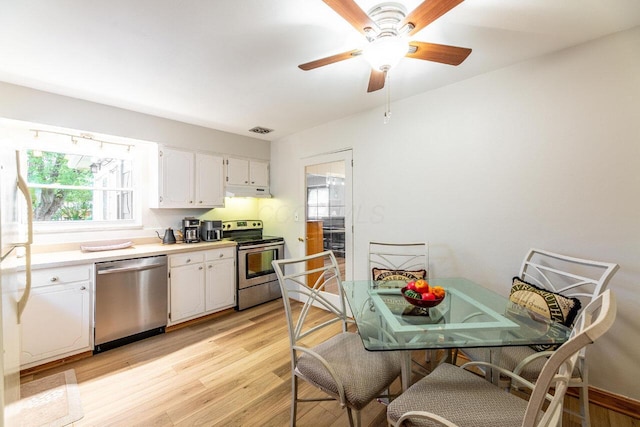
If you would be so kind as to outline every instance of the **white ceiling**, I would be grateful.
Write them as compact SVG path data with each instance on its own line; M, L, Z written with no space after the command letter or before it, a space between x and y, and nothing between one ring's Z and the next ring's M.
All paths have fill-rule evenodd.
M0 80L15 84L271 141L338 118L377 107L383 112L387 94L385 90L367 94L369 67L360 57L308 71L299 70L298 64L364 46L366 39L321 0L120 0L98 1L74 0L0 0ZM391 99L401 99L531 58L640 25L640 0L467 0L418 33L411 39L473 48L471 55L458 67L405 58L391 73ZM276 130L262 137L247 131L256 125ZM366 12L380 0L355 0ZM400 0L411 12L422 0Z

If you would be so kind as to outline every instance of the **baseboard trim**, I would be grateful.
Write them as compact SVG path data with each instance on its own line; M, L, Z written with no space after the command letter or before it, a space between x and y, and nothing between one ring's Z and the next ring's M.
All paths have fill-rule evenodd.
M170 326L167 326L165 330L167 333L175 331L180 329L198 324L203 322L235 312L233 308L223 310L200 317Z
M39 365L24 369L20 371L20 377L26 377L52 368L57 367L79 360L93 356L93 352L90 351L85 352L66 357L49 362Z
M594 404L636 419L640 419L640 401L616 394L597 388L590 386L589 389L589 398L590 404ZM567 395L578 397L578 388L572 388L567 391Z

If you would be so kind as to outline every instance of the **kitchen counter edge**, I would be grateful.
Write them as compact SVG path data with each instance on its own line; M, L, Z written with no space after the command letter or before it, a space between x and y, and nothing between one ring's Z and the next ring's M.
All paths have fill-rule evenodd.
M181 243L168 245L158 244L144 244L134 245L129 248L105 251L86 252L79 250L42 253L33 254L31 264L34 269L66 266L91 263L163 255L168 255L198 251L211 250L237 246L236 242L226 241L217 241L215 242Z

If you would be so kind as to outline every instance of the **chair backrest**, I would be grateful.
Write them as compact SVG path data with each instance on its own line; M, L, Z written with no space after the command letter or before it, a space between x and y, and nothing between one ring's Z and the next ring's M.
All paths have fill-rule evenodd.
M545 364L537 380L526 410L523 427L538 427L555 426L562 416L564 396L580 353L583 348L594 342L612 326L616 316L616 300L610 289L595 297L595 298L581 313L578 318L569 340L559 347L549 358ZM538 416L547 398L550 402L543 416L538 421ZM547 395L551 386L555 389L553 396Z
M347 324L353 322L347 316L345 299L338 264L332 251L325 251L312 255L298 258L274 260L272 264L277 275L282 294L290 340L293 366L295 369L295 349L303 338L333 324L342 322L342 331L347 331ZM333 317L321 323L307 322L310 310L314 305L333 313ZM323 292L329 286L338 289L338 302L335 304L335 295L328 299ZM306 266L316 264L322 265L316 268L310 268ZM316 263L308 261L321 261Z
M577 258L538 249L530 249L523 261L520 272L520 279L550 291L558 293L568 297L575 297L581 300L585 306L605 290L612 276L619 268L618 264Z
M426 270L425 277L427 280L429 276L429 263L428 244L424 242L416 243L395 243L369 242L369 249L368 262L369 274L373 275L372 270L375 268L383 270L402 270L407 271Z

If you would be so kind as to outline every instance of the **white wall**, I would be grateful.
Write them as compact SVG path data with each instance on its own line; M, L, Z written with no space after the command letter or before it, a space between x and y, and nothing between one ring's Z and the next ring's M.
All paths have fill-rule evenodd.
M354 171L355 278L366 277L366 253L369 240L430 241L433 276L466 276L506 295L528 247L537 247L585 258L616 262L622 266L609 285L618 298L618 317L613 329L589 350L592 386L640 400L638 357L640 353L640 319L638 315L640 268L640 27L615 35L394 103L390 124L383 125L383 108L313 128L271 144L272 191L278 198L261 204L263 219L272 221L273 232L286 236L289 255L303 255L305 245L297 240L304 235L304 222L294 222L294 211L304 218L304 196L301 178L301 157L353 147Z
M268 160L270 156L270 143L266 141L140 113L40 91L28 88L0 82L0 117L75 129L160 143L178 147L183 147Z
M143 142L139 149L150 160L153 155L149 145L144 142L161 143L173 146L268 160L270 156L270 142L143 114L0 82L0 118L22 121L93 133L110 141L115 141L110 136L129 138ZM227 200L227 206L209 211L201 209L148 209L148 185L153 185L149 177L148 165L144 163L138 189L142 195L140 202L143 228L114 231L94 230L90 232L37 233L33 239L37 245L47 245L55 243L80 242L126 238L140 238L154 236L156 231L161 231L167 227L180 228L181 219L188 215L206 219L257 219L258 202L247 200Z

